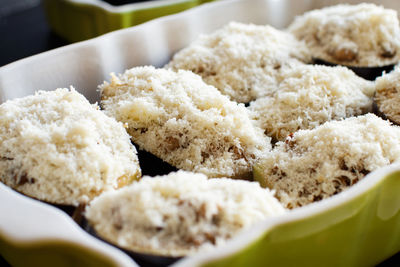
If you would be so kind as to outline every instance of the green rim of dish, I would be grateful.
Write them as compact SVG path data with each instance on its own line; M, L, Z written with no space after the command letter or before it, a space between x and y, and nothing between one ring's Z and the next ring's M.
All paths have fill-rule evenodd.
M289 212L294 216L283 223L273 226L266 230L253 242L235 253L231 253L223 257L208 261L204 266L329 266L373 266L400 251L400 169L386 175L382 180L372 187L344 203L334 206L310 216L294 218L298 214L304 213L305 209L311 210L321 203L317 203ZM369 179L380 178L377 174ZM340 194L351 194L355 191L351 192L344 192Z
M163 3L161 0L159 5L154 5L151 7L142 7L130 4L131 8L125 8L118 12L111 12L98 5L86 3L81 3L64 0L43 0L43 6L49 23L53 31L65 39L71 42L75 42L88 39L116 30L133 26L160 17L180 12L213 0L187 0L170 3Z
M77 266L94 267L98 266L111 267L117 266L115 262L110 258L95 251L75 243L59 240L44 240L28 242L22 242L8 240L0 235L0 251L2 256L13 266L28 266L54 267L52 266L62 267Z

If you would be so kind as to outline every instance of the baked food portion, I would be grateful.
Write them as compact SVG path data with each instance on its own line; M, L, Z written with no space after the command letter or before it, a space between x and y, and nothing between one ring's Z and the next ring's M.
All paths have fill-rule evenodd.
M396 11L372 4L363 3L356 5L349 5L345 4L333 6L307 12L303 15L296 18L292 24L288 27L289 32L293 33L299 39L305 41L311 52L313 57L332 63L351 66L366 67L375 67L388 65L397 63L400 58L400 30L399 23Z
M141 173L136 154L136 149L131 143L129 137L122 124L107 116L99 110L97 105L91 105L84 97L73 89L59 89L48 92L40 91L33 95L8 101L0 105L0 161L0 180L7 185L29 196L56 204L75 205L86 202L102 192L123 186L140 177Z
M375 89L374 83L363 79L354 74L352 71L344 67L331 67L316 65L308 65L293 68L286 70L283 74L284 79L279 83L277 91L271 96L257 99L249 105L249 109L251 112L251 116L265 132L275 140L284 140L290 134L301 129L311 129L328 121L341 119L366 113L372 110L372 97Z
M378 78L375 80L376 90L374 100L379 112L383 114L386 118L399 125L400 125L400 67L397 65L393 71Z
M98 235L106 240L119 246L136 252L172 256L183 256L194 253L200 250L206 250L222 244L243 230L258 222L270 217L282 214L286 211L274 197L271 191L261 188L258 183L224 178L216 179L207 179L206 175L180 171L163 176L151 177L144 177L138 182L117 191L104 193L90 203L86 210L86 217Z
M280 71L293 65L311 62L311 57L304 43L299 41L292 35L267 25L262 26L232 22L224 27L208 35L202 35L187 47L176 53L171 61L166 67L176 70L181 69L190 70L201 76L206 83L213 85L232 100L242 103L247 103L259 97L267 95L276 90L276 81L279 77Z
M312 130L301 130L291 135L283 142L278 142L272 152L268 154L254 166L254 177L264 187L276 190L276 196L286 208L294 208L327 198L344 190L361 180L370 172L400 160L400 128L372 114L349 118L341 121L328 122Z
M271 148L270 138L264 135L262 130L254 126L244 105L233 102L219 92L215 87L205 84L199 76L188 71L181 70L177 72L149 67L137 67L126 71L123 75L113 76L111 81L100 86L102 97L101 104L107 114L128 125L128 132L133 140L140 148L153 154L172 165L180 169L203 173L210 177L251 178L251 166L259 156Z

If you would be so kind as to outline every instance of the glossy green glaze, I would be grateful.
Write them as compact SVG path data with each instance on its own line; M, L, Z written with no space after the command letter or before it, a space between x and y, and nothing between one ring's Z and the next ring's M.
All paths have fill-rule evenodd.
M16 267L21 266L27 266L54 267L52 266L63 267L75 266L90 267L101 266L108 267L117 266L112 260L96 252L79 245L64 241L50 240L36 241L31 243L27 242L17 242L8 240L0 236L0 251L2 255L11 265Z
M243 250L225 258L210 262L205 266L335 266L372 266L400 251L400 170L389 175L378 184L360 195L343 204L323 211L312 216L302 218L283 223L269 229L256 241Z
M189 0L181 1L177 3L163 4L150 8L134 8L119 12L111 12L99 6L92 4L75 3L67 0L43 0L43 6L46 12L47 18L52 29L56 33L67 40L73 42L89 39L103 34L112 31L137 25L155 18L180 12L193 7L214 0Z

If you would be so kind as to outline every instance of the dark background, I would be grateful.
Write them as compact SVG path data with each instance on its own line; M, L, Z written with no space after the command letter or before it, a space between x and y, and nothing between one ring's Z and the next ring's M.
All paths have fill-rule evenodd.
M51 32L46 20L44 12L40 4L40 0L0 0L0 66L7 64L20 59L68 44L68 43Z
M20 59L63 46L69 43L51 32L44 13L41 6L40 0L0 0L0 67ZM379 267L400 266L400 252L393 257L378 265ZM9 266L5 260L0 256L0 266Z

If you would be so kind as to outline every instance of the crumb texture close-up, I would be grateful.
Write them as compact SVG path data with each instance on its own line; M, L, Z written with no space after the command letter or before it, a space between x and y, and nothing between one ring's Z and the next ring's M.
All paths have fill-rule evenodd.
M364 114L372 110L372 96L375 90L374 83L365 80L359 77L346 67L332 67L316 65L306 65L287 70L284 74L284 78L279 85L278 89L272 96L257 99L250 104L251 118L257 122L258 126L265 130L265 133L270 136L275 140L283 141L290 134L302 129L312 129L328 121L341 119Z
M144 253L152 253L168 256L175 256L189 255L202 250L210 250L216 246L224 244L227 240L235 236L241 231L269 217L285 214L285 209L273 196L271 191L261 188L258 183L224 178L209 179L204 175L180 171L163 176L144 177L138 182L117 191L106 193L95 199L86 210L86 216L90 224L99 236L123 248Z
M221 94L215 87L205 84L199 76L188 71L176 71L148 67L133 68L118 76L113 76L110 83L106 82L100 86L102 97L101 105L104 109L105 113L128 125L127 130L135 144L174 166L180 169L203 173L210 177L223 177L247 179L251 177L251 166L259 158L262 153L267 153L271 149L270 138L264 135L261 129L253 125L243 104L237 104Z
M285 141L278 142L272 152L268 154L255 165L255 178L265 187L275 190L278 198L285 207L292 208L300 207L329 197L345 190L356 183L369 173L384 166L400 161L400 127L392 125L388 122L372 114L349 118L341 121L328 122L312 130L301 130L288 137Z
M182 69L189 70L201 76L206 83L213 85L232 100L242 103L247 103L259 97L269 95L276 90L276 85L280 78L282 70L306 63L311 63L310 53L303 42L298 40L292 35L284 31L276 29L269 25L258 25L232 22L208 35L202 35L195 41L177 53L166 67L177 70Z
M343 4L310 11L297 17L288 28L289 32L293 33L299 40L305 41L313 57L332 63L351 66L366 67L375 67L396 64L400 58L400 29L397 11L368 3L353 5Z
M374 99L377 108L379 113L383 114L387 119L391 120L394 124L400 125L400 66L396 66L395 70L389 73L384 74L376 79L376 91Z
M136 149L131 143L129 137L122 124L107 116L99 110L97 105L92 105L80 94L73 89L58 89L50 92L41 91L33 95L8 101L0 105L0 161L0 180L18 191L35 198L57 204L74 205L87 202L100 193L123 186L139 178L141 173L136 154Z

